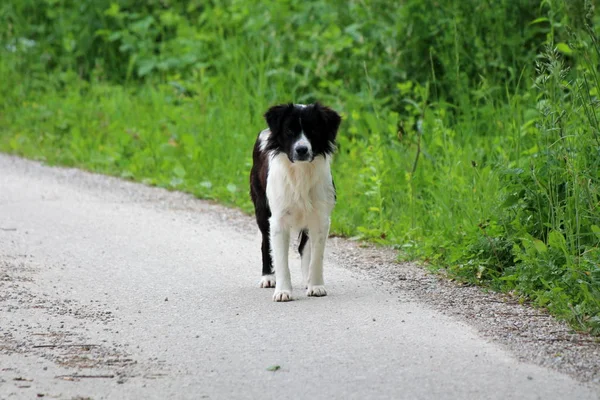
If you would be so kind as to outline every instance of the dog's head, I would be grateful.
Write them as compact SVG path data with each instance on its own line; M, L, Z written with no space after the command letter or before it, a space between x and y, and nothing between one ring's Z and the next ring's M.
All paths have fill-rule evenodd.
M265 118L271 132L264 149L279 153L285 153L291 162L311 162L318 156L325 156L334 152L336 135L342 118L333 110L318 103L308 105L286 104L271 107L265 114Z

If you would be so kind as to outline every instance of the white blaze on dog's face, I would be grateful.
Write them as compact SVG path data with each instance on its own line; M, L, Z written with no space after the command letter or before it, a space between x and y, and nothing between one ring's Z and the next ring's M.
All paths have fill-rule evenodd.
M316 157L331 154L335 148L335 139L341 118L331 109L316 103L311 105L286 104L272 107L265 115L271 133L266 139L263 150L267 150L275 154L285 153L291 163L312 162Z
M292 162L311 162L314 158L311 144L306 136L302 130L300 137L293 143L292 148Z
M308 139L302 130L300 138L296 141L292 147L293 155L292 153L293 162L304 162L306 161L310 162L314 159L312 151L312 147ZM303 104L296 104L296 107L300 109L305 109L307 105ZM300 116L299 121L301 129L302 129L302 120Z

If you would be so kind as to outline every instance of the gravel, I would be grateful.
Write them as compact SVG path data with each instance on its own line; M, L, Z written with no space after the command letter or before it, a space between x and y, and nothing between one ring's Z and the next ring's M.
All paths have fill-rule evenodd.
M347 268L359 271L379 280L390 291L406 298L422 302L447 315L457 318L473 327L483 336L500 344L520 360L546 367L565 373L582 382L600 383L600 338L574 331L563 321L559 321L543 309L520 303L518 298L510 295L491 291L481 287L462 285L445 277L441 274L434 274L414 263L396 262L396 252L391 249L335 238L337 245L333 253L339 263Z

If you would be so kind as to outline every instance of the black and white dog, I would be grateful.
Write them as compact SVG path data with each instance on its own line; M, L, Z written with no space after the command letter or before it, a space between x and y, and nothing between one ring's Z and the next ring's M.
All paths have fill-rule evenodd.
M323 256L330 225L330 216L336 200L336 194L330 168L331 156L335 149L335 141L341 118L335 111L318 103L309 105L287 104L271 107L264 115L269 128L260 132L254 147L252 168L250 177L251 195L255 208L256 219L262 235L262 277L260 286L264 288L275 287L273 300L278 302L291 301L292 289L288 258L291 231L299 232L300 238L299 249L302 273L308 296L326 296L323 275ZM272 264L276 272L273 276Z

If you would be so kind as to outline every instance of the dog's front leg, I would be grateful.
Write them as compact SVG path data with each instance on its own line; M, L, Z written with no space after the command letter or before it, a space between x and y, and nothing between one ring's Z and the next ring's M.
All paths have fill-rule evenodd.
M275 291L273 297L273 301L279 302L283 302L292 300L291 294L292 292L291 278L288 263L288 257L290 234L289 227L283 225L278 217L273 216L270 220L271 232L270 238L273 255L273 260L275 272Z
M311 256L309 270L309 275L307 293L308 296L315 296L317 297L326 296L327 293L324 285L323 270L323 263L325 244L328 235L330 222L328 217L322 220L316 219L309 227L309 238L311 250Z

